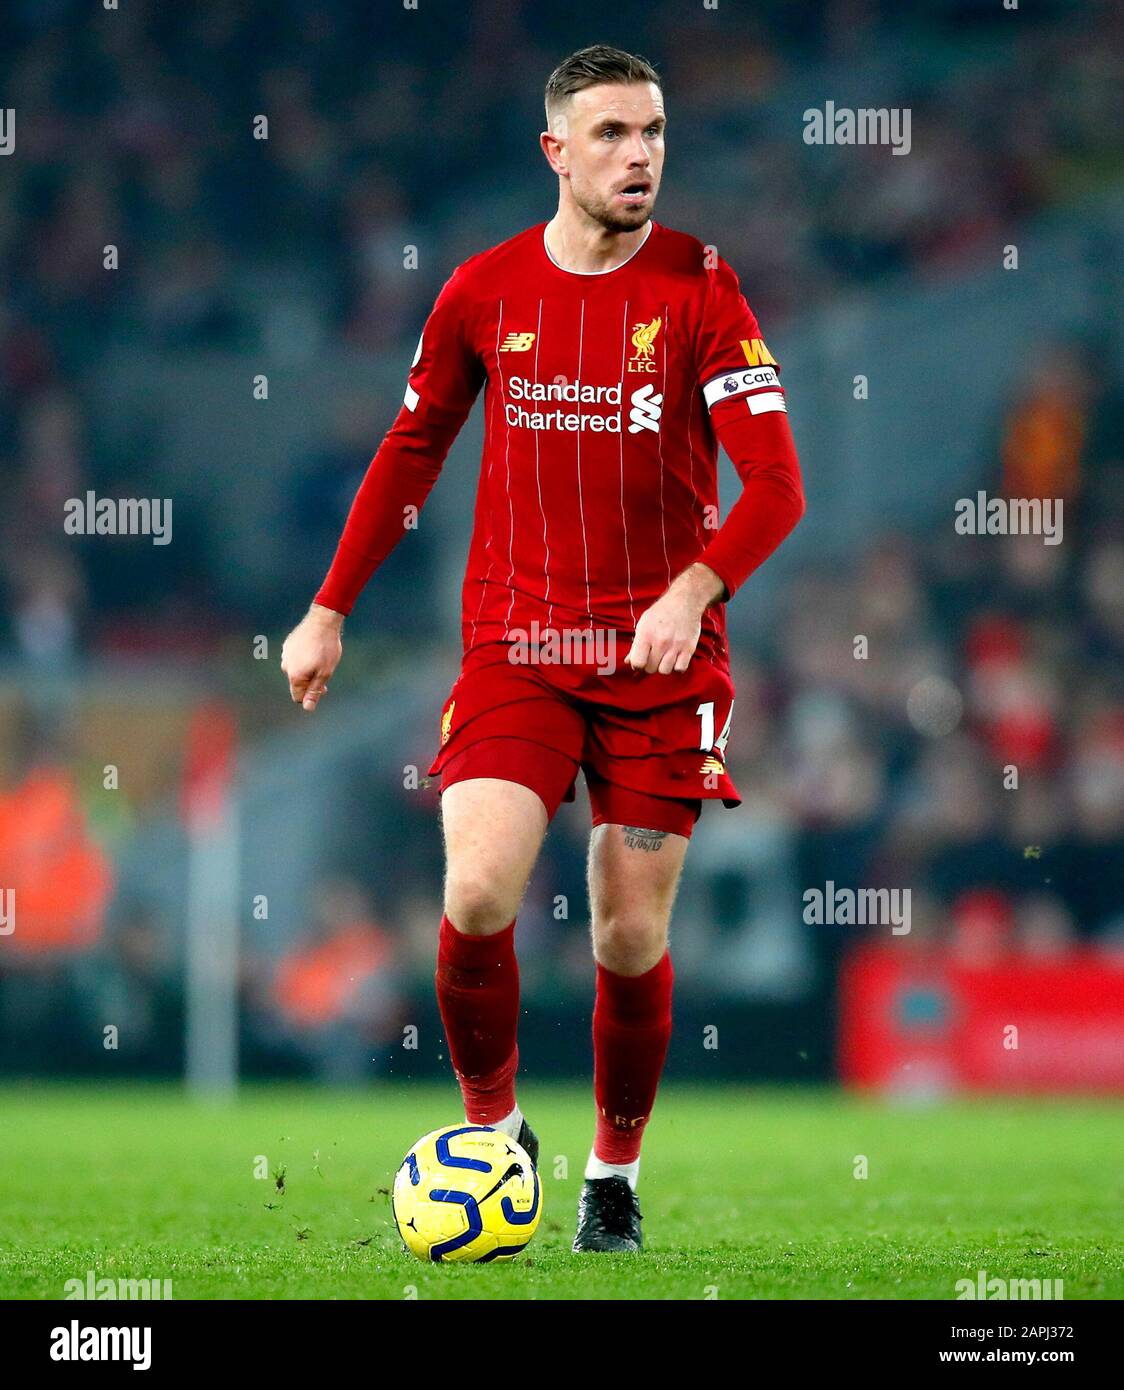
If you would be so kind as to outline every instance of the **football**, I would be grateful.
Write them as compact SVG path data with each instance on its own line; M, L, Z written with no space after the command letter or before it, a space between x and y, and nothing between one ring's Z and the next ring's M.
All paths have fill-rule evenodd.
M433 1131L414 1143L396 1174L391 1204L397 1229L407 1249L419 1259L435 1262L485 1262L514 1259L531 1240L542 1216L541 1181L526 1151L513 1139L492 1127L460 1124Z

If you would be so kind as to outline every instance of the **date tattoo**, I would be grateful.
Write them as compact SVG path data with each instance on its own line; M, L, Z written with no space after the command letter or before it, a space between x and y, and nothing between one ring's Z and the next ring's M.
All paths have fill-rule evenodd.
M661 849L668 832L629 826L622 826L623 833L626 847L639 849L646 852L656 852Z

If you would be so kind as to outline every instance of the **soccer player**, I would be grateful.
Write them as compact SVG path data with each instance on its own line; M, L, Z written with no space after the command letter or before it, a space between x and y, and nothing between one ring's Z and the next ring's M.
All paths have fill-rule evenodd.
M732 270L713 248L651 220L665 161L665 112L659 76L645 59L600 44L570 55L548 79L542 150L559 183L557 215L462 263L442 288L419 340L401 409L358 490L329 572L308 613L284 643L282 662L294 701L314 711L341 659L341 627L364 586L423 504L480 390L485 392L485 440L463 596L461 670L442 711L439 748L429 772L439 776L447 874L435 972L437 996L468 1123L498 1127L537 1157L539 1143L516 1102L519 979L514 942L515 916L549 823L583 771L593 813L588 868L596 983L593 1019L595 1131L579 1205L574 1251L639 1250L638 1160L670 1038L673 971L667 943L672 906L690 837L704 799L740 804L726 765L733 701L723 606L796 525L805 505L778 369ZM742 478L742 494L719 525L717 463L719 440Z

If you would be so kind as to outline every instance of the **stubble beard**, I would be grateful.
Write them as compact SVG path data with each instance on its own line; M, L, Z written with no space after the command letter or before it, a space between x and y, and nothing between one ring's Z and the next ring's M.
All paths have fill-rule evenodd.
M624 233L639 230L651 219L655 201L654 195L646 206L633 209L616 209L607 201L581 196L574 190L575 200L585 213L607 231L615 233Z

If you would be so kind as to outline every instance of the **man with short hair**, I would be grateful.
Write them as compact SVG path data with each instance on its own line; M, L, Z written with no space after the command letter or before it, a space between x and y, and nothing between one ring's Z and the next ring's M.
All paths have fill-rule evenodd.
M519 978L513 938L516 914L548 825L583 770L593 809L588 871L596 981L593 1027L596 1128L579 1205L575 1251L637 1251L642 1244L636 1186L642 1137L653 1106L671 1032L670 915L689 839L704 799L740 804L726 764L733 705L723 605L789 533L804 511L803 487L776 366L731 269L712 247L651 221L664 161L665 115L660 78L645 59L599 44L568 57L548 79L542 149L560 187L556 216L461 264L442 288L419 341L401 410L361 485L326 581L282 652L293 700L314 710L341 657L340 628L365 583L403 534L403 516L422 506L481 388L485 386L485 444L463 595L463 665L442 712L440 748L429 773L439 775L447 870L436 974L438 1000L469 1123L499 1127L537 1158L538 1142L515 1101ZM716 442L721 442L741 477L743 492L720 526Z

